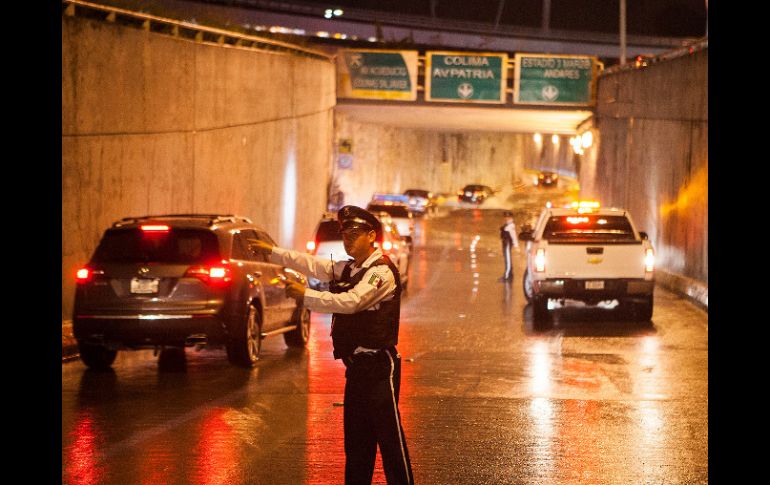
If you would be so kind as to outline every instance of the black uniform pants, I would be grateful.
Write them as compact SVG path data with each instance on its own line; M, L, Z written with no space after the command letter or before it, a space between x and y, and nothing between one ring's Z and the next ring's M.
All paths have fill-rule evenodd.
M394 347L373 354L361 353L346 359L346 381L344 399L344 444L346 457L345 472L345 485L371 485L377 449L379 445L385 475L388 484L413 484L412 470L398 408L401 367L401 359Z
M512 242L504 239L502 241L502 250L504 258L505 264L505 271L502 277L507 280L512 280L513 276L512 262L511 257Z

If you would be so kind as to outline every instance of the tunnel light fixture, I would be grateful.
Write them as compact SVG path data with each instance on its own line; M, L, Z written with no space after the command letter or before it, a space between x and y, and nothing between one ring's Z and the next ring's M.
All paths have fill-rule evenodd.
M585 131L581 136L581 144L584 149L586 149L592 146L593 142L593 136L591 131Z
M558 145L560 141L559 135L553 134L551 138L551 141L553 145Z
M538 143L538 145L542 143L542 135L539 133L535 133L533 137L534 140L537 145Z

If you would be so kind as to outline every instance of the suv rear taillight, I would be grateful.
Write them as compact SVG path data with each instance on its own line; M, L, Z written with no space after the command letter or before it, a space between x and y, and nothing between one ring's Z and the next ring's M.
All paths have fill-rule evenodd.
M228 263L223 262L218 264L190 266L184 276L187 277L194 277L199 279L205 283L215 286L222 286L232 282L232 274Z
M536 250L535 261L535 268L536 272L545 272L545 249L540 248Z
M77 270L76 275L76 283L81 284L91 281L93 273L90 268L84 267Z

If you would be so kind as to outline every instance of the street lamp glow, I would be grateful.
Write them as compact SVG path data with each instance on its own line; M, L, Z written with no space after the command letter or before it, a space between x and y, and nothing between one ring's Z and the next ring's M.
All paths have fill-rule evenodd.
M324 17L328 19L332 17L333 16L333 12L332 9L326 9L324 15Z
M336 16L342 16L343 14L344 13L342 9L336 9L333 11L333 15Z

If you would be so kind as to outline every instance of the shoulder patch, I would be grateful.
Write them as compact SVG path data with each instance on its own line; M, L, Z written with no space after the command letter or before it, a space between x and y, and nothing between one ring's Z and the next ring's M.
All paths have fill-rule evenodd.
M380 288L384 282L384 278L376 273L373 273L368 281L368 284L377 288Z

